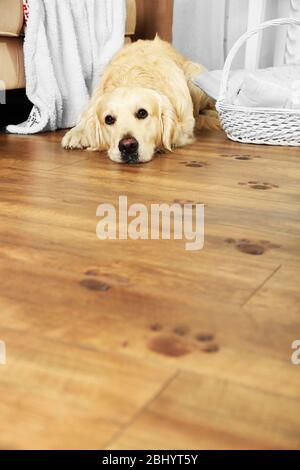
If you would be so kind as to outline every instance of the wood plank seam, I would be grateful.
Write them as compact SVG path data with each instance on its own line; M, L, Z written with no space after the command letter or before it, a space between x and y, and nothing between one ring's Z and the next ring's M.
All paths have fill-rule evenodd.
M279 270L282 266L281 264L277 266L270 275L266 277L266 279L256 288L254 290L243 303L242 306L243 307L263 288L267 283Z
M204 379L210 380L212 378L219 380L223 383L222 387L223 392L225 391L229 384L234 384L246 390L256 391L264 395L269 396L280 398L286 398L287 395L273 391L267 390L263 388L256 385L245 384L237 378L233 379L232 378L228 379L222 378L216 374L217 375L209 374L201 372L201 370L197 371L193 370L188 370L184 368L179 368L176 372L176 376L175 378L181 374L187 374L190 376L200 377ZM300 403L300 396L298 397L288 396L288 399L296 403ZM164 392L173 381L173 376L168 381L167 385L162 387ZM145 408L147 408L154 400L150 399ZM158 397L161 392L158 392Z
M166 381L154 395L136 412L133 416L121 429L117 431L113 437L104 445L104 450L109 450L112 445L128 430L143 413L145 411L151 406L151 404L155 402L159 397L170 385L177 377L180 373L180 369L176 369L170 378L166 380Z

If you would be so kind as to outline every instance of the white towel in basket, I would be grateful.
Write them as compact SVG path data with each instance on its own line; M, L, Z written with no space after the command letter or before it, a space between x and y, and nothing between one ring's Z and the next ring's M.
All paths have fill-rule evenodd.
M99 80L104 67L112 57L123 45L125 31L126 5L124 0L29 0L29 19L27 25L24 48L27 96L34 105L31 113L27 121L21 124L8 126L7 130L12 133L27 134L72 127L77 123L80 116L86 106L94 88Z
M293 109L300 109L300 65L286 65L279 67L272 67L265 69L256 70L252 72L245 70L232 71L229 78L227 95L228 103L241 106L258 107L286 108ZM208 72L204 72L193 78L194 83L214 99L218 99L222 76L222 70Z
M300 109L300 79L285 83L286 82L277 83L271 80L264 79L254 74L249 74L244 78L237 96L232 103L239 106L258 107L282 108L293 109Z

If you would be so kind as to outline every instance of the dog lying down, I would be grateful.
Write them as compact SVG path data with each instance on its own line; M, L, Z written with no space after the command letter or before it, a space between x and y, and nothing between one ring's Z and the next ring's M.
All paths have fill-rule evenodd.
M156 152L183 146L192 142L194 135L194 128L218 128L219 124L212 100L191 82L193 76L204 70L202 66L187 60L168 43L157 37L153 40L147 41L141 40L126 46L115 56L107 67L86 111L83 115L78 125L67 132L62 141L62 146L67 149L107 150L111 161L127 163L138 163L150 161Z

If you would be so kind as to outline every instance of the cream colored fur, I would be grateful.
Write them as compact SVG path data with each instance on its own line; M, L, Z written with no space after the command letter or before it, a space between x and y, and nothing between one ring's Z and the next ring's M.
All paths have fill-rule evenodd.
M121 158L118 146L121 139L125 136L132 136L139 142L139 162L145 162L151 160L156 151L166 149L170 151L173 147L183 146L193 141L195 127L218 128L217 113L213 109L213 103L192 81L193 76L204 70L202 66L187 60L168 43L157 37L152 41L144 41L140 40L123 48L113 59L107 67L86 111L83 115L78 125L69 131L64 137L62 142L63 148L86 148L90 150L107 150L109 156L113 161L120 162ZM136 118L135 114L140 109L146 109L149 117L141 120ZM105 118L108 114L116 117L116 122L112 125L106 125Z

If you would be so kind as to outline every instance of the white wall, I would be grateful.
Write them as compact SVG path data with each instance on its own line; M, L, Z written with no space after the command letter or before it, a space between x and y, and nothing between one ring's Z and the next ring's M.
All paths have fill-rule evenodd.
M209 69L219 69L223 67L224 60L229 50L239 36L247 30L249 0L174 0L173 39L174 46L190 59L203 64ZM285 61L289 62L286 51L286 28L272 28L264 32L262 38L262 45L259 66L264 67L273 65L275 56L276 65L282 62L285 55ZM264 20L287 16L292 16L300 18L300 0L266 0L266 7ZM294 42L291 46L294 56L298 54L300 60L300 26L297 31L293 33ZM233 68L244 68L244 49L238 54ZM298 36L295 41L294 35Z

